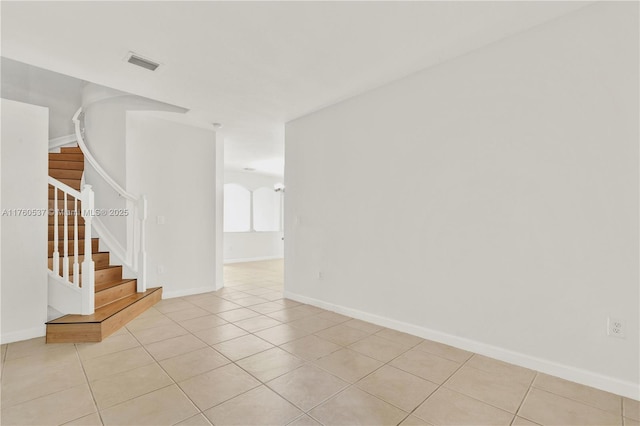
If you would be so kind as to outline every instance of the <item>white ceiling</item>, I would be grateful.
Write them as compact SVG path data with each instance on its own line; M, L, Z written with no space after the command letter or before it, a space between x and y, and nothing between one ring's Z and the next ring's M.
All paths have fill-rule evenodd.
M460 55L578 9L589 3L569 1L497 2L199 2L2 2L2 55L23 62L103 85L187 108L192 119L224 123L225 163L230 170L252 167L264 172L281 172L285 122L341 100ZM123 60L129 50L163 63L156 73L132 66Z

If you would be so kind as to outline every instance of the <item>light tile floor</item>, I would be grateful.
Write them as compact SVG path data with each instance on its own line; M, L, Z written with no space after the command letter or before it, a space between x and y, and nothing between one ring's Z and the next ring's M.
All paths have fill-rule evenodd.
M218 292L164 300L100 344L45 344L41 338L1 346L1 421L2 425L51 424L102 425L360 425L640 425L640 407L638 402L540 373L282 298L282 261L269 261L225 266L226 287Z

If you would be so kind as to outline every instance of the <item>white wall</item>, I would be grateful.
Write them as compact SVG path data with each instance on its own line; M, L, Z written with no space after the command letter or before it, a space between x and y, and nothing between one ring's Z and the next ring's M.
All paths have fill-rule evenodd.
M289 296L611 391L639 399L638 152L638 3L604 2L289 123L286 127L286 254L285 289ZM625 340L606 336L607 315L623 318L628 332Z
M165 298L216 290L222 283L216 281L216 257L222 255L216 252L216 167L222 165L222 159L216 157L216 135L213 131L153 117L144 112L128 112L126 126L127 190L147 196L149 213L147 227L148 287L162 286ZM158 216L163 216L165 224L158 224Z
M75 78L2 57L1 61L2 71L1 75L2 83L1 97L4 98L49 108L49 139L74 134L74 128L71 119L81 104L82 90L85 82Z
M283 232L224 232L224 259L225 263L230 263L282 258L284 254ZM275 183L283 183L283 177L266 175L253 172L224 171L224 184L234 183L238 184L251 191L255 190L262 187L273 188Z
M85 114L85 141L89 150L101 166L120 186L127 189L127 164L129 160L126 156L126 140L127 134L126 117L127 111L173 111L184 112L183 109L149 99L129 94L94 84L86 84L83 93L83 110ZM91 184L95 193L95 209L126 209L126 201L115 192L94 169L87 165L84 176L86 183ZM131 238L127 231L126 218L121 216L101 216L98 220L108 229L117 244L125 249L127 245L127 238Z
M1 99L1 188L0 209L3 213L0 218L1 240L0 260L1 291L0 342L6 343L44 335L47 316L47 231L48 115L47 108ZM35 216L22 215L14 216L7 212L13 209L29 209L39 214Z

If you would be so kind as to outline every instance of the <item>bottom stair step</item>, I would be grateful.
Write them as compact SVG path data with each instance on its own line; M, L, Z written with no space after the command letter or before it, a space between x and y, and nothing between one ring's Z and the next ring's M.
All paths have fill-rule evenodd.
M136 293L118 300L96 309L93 315L66 315L46 323L46 343L66 343L99 342L112 334L162 299L162 287L148 289L145 293Z

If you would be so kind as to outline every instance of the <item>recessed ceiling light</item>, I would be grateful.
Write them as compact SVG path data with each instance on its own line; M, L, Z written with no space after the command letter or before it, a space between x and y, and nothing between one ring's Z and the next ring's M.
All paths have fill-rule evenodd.
M212 123L214 129L217 130L223 127L224 126L220 123Z
M160 65L160 64L133 52L129 52L125 60L129 63L146 69L152 71L156 71Z
M242 170L249 171L255 171L255 168L246 167Z

